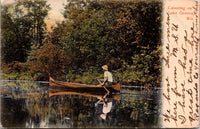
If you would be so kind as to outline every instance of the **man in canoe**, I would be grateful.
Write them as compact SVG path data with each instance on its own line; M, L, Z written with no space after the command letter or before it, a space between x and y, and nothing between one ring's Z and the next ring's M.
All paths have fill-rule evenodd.
M113 76L111 72L109 71L108 70L108 66L107 65L103 65L102 68L104 71L104 79L98 79L98 80L101 84L103 86L108 86L113 84ZM103 82L102 83L102 81L103 81Z

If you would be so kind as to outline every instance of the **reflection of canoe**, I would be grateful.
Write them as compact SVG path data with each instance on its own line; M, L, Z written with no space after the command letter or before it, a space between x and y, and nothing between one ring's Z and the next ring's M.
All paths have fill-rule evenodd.
M104 95L97 94L93 93L86 93L71 91L63 91L54 89L50 88L52 89L49 89L49 97L63 95L78 95L88 97L97 97L95 98L99 97L103 97ZM113 95L109 96L109 98L119 101L120 99L120 94L111 94Z
M53 87L60 87L70 89L80 90L87 91L97 91L95 92L105 91L105 89L100 85L89 85L77 83L72 83L60 82L56 81L52 78L50 76L49 81L49 85ZM120 90L120 83L117 83L117 84L109 86L106 86L107 89L112 92L119 92Z

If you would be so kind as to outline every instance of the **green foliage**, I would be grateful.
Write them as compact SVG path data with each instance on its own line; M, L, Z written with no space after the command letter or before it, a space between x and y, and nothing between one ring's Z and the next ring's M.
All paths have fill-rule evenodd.
M73 63L74 61L76 66L77 65L82 68L87 68L90 66L94 66L97 64L101 65L108 61L111 57L112 57L110 51L112 50L109 47L110 42L108 33L107 33L109 29L109 23L108 25L106 15L109 12L104 11L101 11L96 14L91 16L82 22L82 24L77 28L72 30L68 36L62 40L61 39L62 44L65 44L65 49L69 51L71 56L72 55L75 57Z
M8 74L6 73L1 73L1 79L15 80L17 80L20 75L19 73L13 72Z
M1 79L6 80L25 80L40 81L45 81L49 78L43 73L38 73L40 72L35 73L29 72L27 71L23 73L18 73L14 71L15 72L9 73L1 73Z
M84 70L79 69L79 72L71 71L66 75L66 80L71 82L75 82L87 84L98 84L99 82L98 83L97 78L103 78L103 73L100 72L96 69L92 67L88 68L90 69Z
M32 1L22 0L17 0L15 4L7 5L2 6L1 11L2 21L1 25L2 29L1 38L2 36L2 49L1 53L2 57L2 62L6 63L6 64L10 63L14 61L25 62L27 59L32 45L41 46L42 44L42 40L44 39L45 35L46 25L44 20L47 15L50 8L48 4L47 6L47 1L43 0Z
M53 37L53 43L60 45L64 49L68 51L69 55L73 57L71 62L73 62L71 68L77 71L81 69L87 69L91 66L95 66L96 68L104 64L108 64L110 69L114 70L117 81L123 80L137 84L148 85L146 84L159 85L159 75L161 70L160 65L160 55L159 50L161 35L161 3L156 1L152 2L143 1L139 2L129 1L131 2L114 1L116 2L108 1L104 2L96 1L91 2L89 1L81 1L71 0L68 5L65 6L65 10L63 14L66 19L64 22L60 23L58 28L54 28L52 35L59 34L59 38ZM87 73L83 76L89 76ZM80 76L75 78L83 78ZM64 33L62 29L66 30ZM60 29L60 26L64 28Z
M21 30L19 22L23 22L22 18L20 21L17 19L13 19L13 14L9 10L14 7L10 6L12 5L8 5L1 8L1 27L2 31L1 36L1 48L2 62L9 63L13 61L19 61L24 62L26 59L27 54L25 49L29 49L29 43L27 43L28 41L27 36L22 34L26 30L23 29ZM22 33L20 33L21 31Z
M160 54L161 56L161 50L158 48L157 50L150 52L152 53L147 54L147 51L142 51L141 54L134 55L132 59L133 61L133 65L129 65L129 64L125 63L122 65L124 66L119 69L114 71L116 80L117 81L131 82L131 84L138 85L154 86L155 87L159 86L161 82L161 59Z
M24 73L20 74L20 76L16 79L19 80L33 80L33 77L31 73Z
M85 72L80 75L81 74L77 75L76 76L76 77L75 81L80 82L86 84L99 84L99 81L98 83L97 78L103 78L102 74L103 76L103 74L99 73L98 71L89 71Z
M67 74L67 79L84 83L96 83L96 78L104 74L97 71L103 64L107 64L109 68L114 74L116 81L120 81L131 82L132 85L140 84L141 85L156 86L160 85L161 73L161 62L160 58L161 52L161 17L162 3L158 1L149 1L145 0L139 1L95 1L69 0L67 4L65 5L63 15L65 19L62 21L57 23L57 26L53 27L50 36L45 35L46 27L44 20L47 15L50 8L45 0L30 1L18 0L15 5L5 6L2 9L2 35L3 61L8 67L3 71L22 73L31 73L31 77L27 74L28 78L40 80L47 78L49 74L59 79L65 80ZM27 62L22 65L19 63L10 64L14 61ZM96 70L90 71L91 67ZM15 8L10 11L13 6Z

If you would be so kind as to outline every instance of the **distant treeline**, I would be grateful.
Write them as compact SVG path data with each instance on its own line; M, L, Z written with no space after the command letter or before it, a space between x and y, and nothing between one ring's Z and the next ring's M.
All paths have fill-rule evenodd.
M100 69L102 65L107 64L114 75L116 81L124 81L133 85L137 85L160 86L161 74L161 19L162 3L156 0L128 1L107 1L73 0L69 0L68 4L64 6L63 17L64 15L64 20L57 23L56 26L52 27L52 32L48 32L46 28L45 18L47 18L50 7L45 0L28 0L16 0L15 4L5 5L1 7L1 27L2 31L1 36L1 57L3 74L5 78L9 78L9 74L14 76L9 79L22 79L47 80L49 75L61 80L78 81L84 83L94 83L97 77L102 77L102 73Z

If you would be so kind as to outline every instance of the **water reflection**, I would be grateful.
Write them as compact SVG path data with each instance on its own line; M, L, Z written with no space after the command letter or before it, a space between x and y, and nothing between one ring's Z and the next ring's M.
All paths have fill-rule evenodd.
M159 100L159 91L140 91L126 88L122 88L121 94L111 95L113 94L83 93L71 91L65 91L61 89L50 89L46 83L30 82L19 82L15 81L13 82L3 82L1 90L1 122L3 127L26 127L30 128L35 127L39 127L46 128L44 127L56 128L61 127L65 128L76 127L144 127L159 127Z
M112 106L113 101L112 103L113 99L109 98L108 99L108 95L109 95L111 94L107 92L104 96L99 98L99 101L95 103L95 107L99 104L103 104L102 110L102 114L101 112L100 117L104 120L106 120L108 112L109 113L110 112L113 105Z

